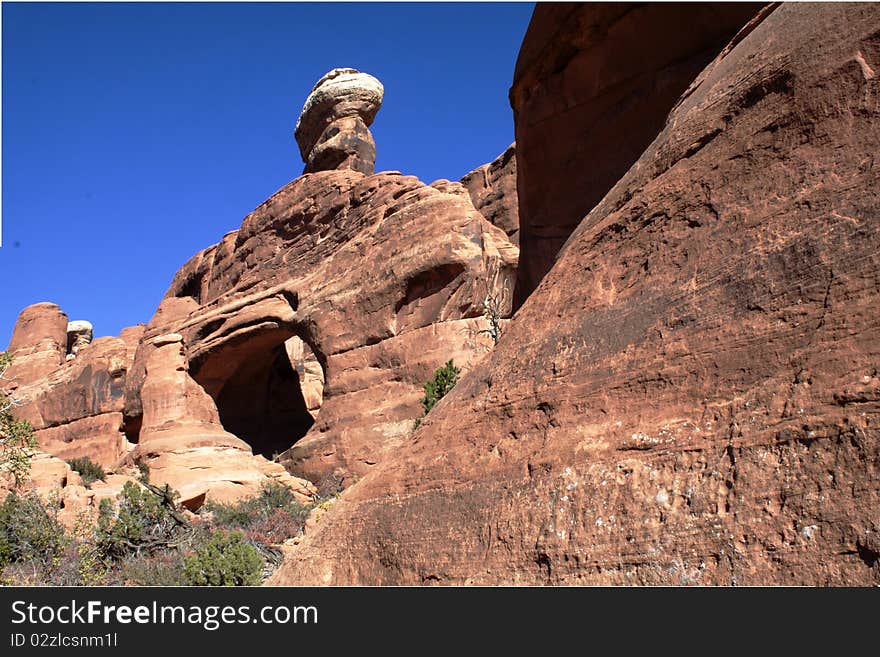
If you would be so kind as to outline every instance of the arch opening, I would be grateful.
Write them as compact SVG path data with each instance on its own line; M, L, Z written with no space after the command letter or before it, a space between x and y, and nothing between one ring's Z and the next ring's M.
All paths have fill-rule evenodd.
M272 459L289 448L305 435L314 423L322 402L324 377L321 365L311 348L298 337L294 336L272 348L249 354L226 380L215 399L221 422L225 429L248 443L256 454Z

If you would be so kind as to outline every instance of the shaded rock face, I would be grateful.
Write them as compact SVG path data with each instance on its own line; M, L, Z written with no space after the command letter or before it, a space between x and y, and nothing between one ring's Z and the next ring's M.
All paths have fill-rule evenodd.
M517 309L550 269L560 248L583 218L621 178L660 131L674 103L700 71L763 5L747 3L648 4L626 3L549 3L537 4L518 57L510 98L514 113L517 154L521 259L514 302Z
M481 166L465 175L460 182L466 188L474 206L487 220L504 231L513 244L519 244L519 226L516 163L516 145L512 144L492 162Z
M880 7L874 4L789 4L750 24L679 101L657 139L572 235L552 270L517 314L497 348L459 383L397 455L350 488L295 550L273 579L274 583L395 584L880 584L880 376L878 180L880 123Z
M465 370L491 350L482 303L486 295L512 283L518 252L502 231L485 220L474 208L466 192L451 194L420 183L416 178L388 173L366 176L351 170L310 174L294 180L246 217L240 229L191 259L178 273L145 334L128 381L126 415L147 417L144 402L155 338L170 333L180 333L190 376L216 405L221 427L247 442L256 453L277 457L293 472L316 482L331 473L360 477L403 444L421 410L422 384L450 357Z
M305 166L304 173L338 169L348 169L367 174L374 173L376 149L369 127L381 105L384 94L383 85L374 77L351 68L338 68L330 71L317 82L306 100L296 125L295 136Z

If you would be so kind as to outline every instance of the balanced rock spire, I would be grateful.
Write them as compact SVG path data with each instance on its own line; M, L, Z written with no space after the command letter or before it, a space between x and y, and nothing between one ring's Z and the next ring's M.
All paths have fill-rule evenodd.
M374 171L376 154L375 144L369 129L382 103L384 92L383 86L379 80L372 76L350 68L336 68L327 73L316 83L306 100L296 125L295 136L305 167L303 173L339 169L348 169L371 175Z

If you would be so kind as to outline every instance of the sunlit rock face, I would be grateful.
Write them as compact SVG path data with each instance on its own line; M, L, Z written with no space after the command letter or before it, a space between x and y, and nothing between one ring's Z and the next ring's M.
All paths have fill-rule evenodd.
M516 314L494 351L459 382L395 454L350 488L301 542L272 580L280 584L530 584L877 585L880 581L880 315L880 198L877 187L880 145L880 5L868 3L786 3L757 15L681 94L659 135L573 232L551 270ZM563 158L582 144L564 136L547 144ZM564 102L567 86L547 90L547 102ZM567 22L547 25L547 48ZM574 183L564 190L569 196L590 195L590 190ZM519 181L531 186L534 168L522 167ZM591 78L583 77L577 90L588 91Z
M382 103L384 92L383 85L375 77L350 68L336 68L324 75L315 85L306 100L296 125L295 136L305 167L303 173L341 169L348 169L367 174L374 173L376 154L375 143L369 129Z

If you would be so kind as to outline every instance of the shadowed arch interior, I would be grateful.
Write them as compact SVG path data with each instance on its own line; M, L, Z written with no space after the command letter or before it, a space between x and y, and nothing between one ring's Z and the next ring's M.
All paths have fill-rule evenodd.
M287 449L304 436L314 423L314 418L307 405L297 370L292 364L283 342L272 348L254 353L242 362L225 383L216 398L217 407L224 428L250 444L255 454L260 454L270 459Z

